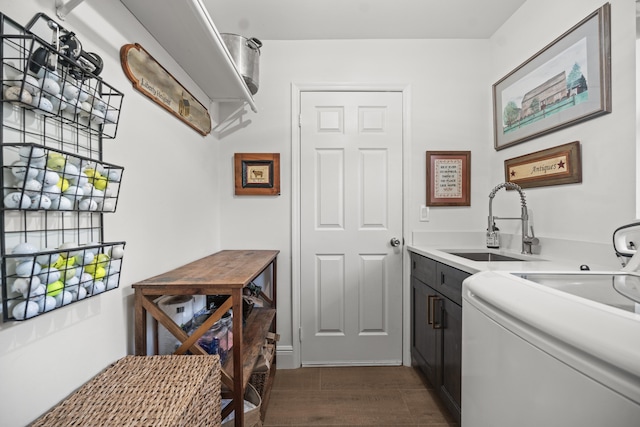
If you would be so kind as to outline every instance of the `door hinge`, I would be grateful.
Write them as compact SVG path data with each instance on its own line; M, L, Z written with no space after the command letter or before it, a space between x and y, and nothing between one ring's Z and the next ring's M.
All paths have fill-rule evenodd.
M301 344L302 340L302 329L300 326L299 331L299 341Z
M298 119L298 125L301 129L302 125L302 114L299 114Z

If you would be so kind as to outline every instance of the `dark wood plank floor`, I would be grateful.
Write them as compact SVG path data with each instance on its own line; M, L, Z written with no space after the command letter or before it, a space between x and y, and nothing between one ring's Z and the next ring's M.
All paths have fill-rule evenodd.
M264 427L290 426L330 426L334 427L349 426L372 426L385 427L400 426L409 427L458 426L441 405L434 392L421 374L416 369L402 366L392 367L333 367L303 368L277 371L264 423Z

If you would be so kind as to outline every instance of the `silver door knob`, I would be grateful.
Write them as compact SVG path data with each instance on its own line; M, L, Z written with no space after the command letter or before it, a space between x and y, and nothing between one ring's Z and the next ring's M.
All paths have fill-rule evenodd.
M391 237L390 243L392 247L398 247L400 244L401 243L399 239L395 237L393 237L392 239Z

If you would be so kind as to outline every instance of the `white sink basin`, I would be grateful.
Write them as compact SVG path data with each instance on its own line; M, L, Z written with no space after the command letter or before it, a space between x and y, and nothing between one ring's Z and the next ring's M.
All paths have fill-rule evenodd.
M502 254L489 251L481 250L476 251L444 251L450 254L456 256L475 261L486 262L509 261L528 261L528 259L518 258Z
M638 312L640 301L640 276L636 274L604 272L594 272L590 273L511 273L515 276L576 296L631 312Z

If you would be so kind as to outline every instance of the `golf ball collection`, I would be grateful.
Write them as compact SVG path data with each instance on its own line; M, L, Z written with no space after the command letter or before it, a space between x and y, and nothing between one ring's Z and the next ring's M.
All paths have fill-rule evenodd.
M119 104L121 96L113 99L110 93L100 94L96 83L94 88L89 80L79 81L68 75L64 76L57 72L48 71L45 73L41 72L34 75L27 73L21 73L10 79L5 80L5 84L3 89L4 97L15 105L34 110L34 114L49 116L63 116L78 122L83 118L83 124L89 127L106 124L117 124L119 113Z
M38 146L25 145L18 148L18 160L5 167L11 172L4 181L4 207L8 209L39 210L74 210L94 212L111 212L115 210L123 168L80 158L65 153L43 148Z
M8 37L3 54L3 72L1 93L4 107L1 186L3 209L2 261L3 266L1 285L3 321L26 320L119 287L125 242L104 243L104 213L115 212L124 168L103 162L103 140L115 139L123 94L98 77L102 68L93 70L64 60L48 62L46 54L53 54L60 60L58 46L31 37L25 28L9 23L16 31L15 43L13 31Z
M22 243L14 247L8 260L8 274L4 291L12 318L16 320L25 320L66 305L118 287L124 251L124 242L103 244L97 243L78 244L74 242L67 242L54 249L40 250L30 243Z

